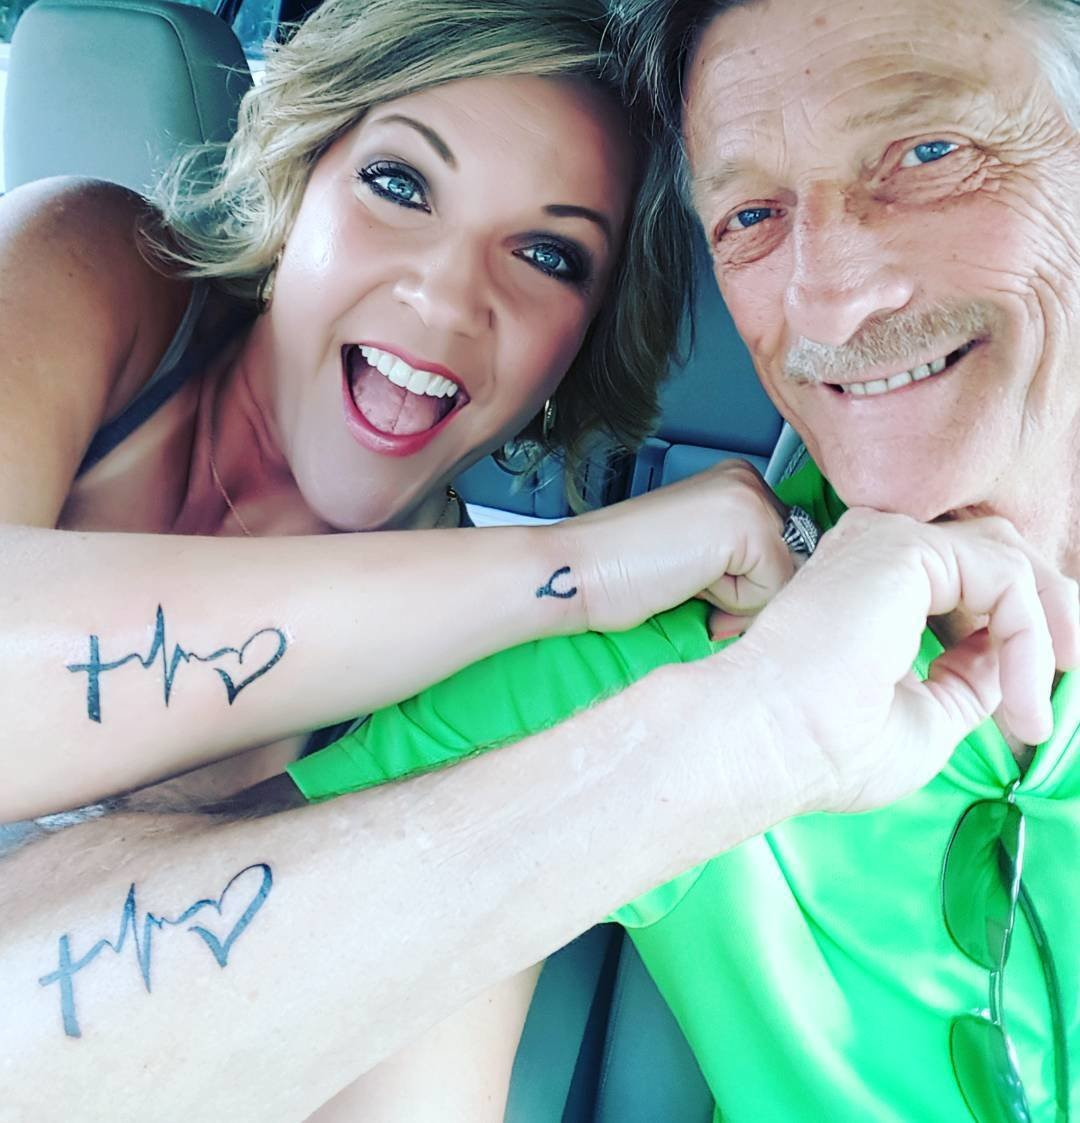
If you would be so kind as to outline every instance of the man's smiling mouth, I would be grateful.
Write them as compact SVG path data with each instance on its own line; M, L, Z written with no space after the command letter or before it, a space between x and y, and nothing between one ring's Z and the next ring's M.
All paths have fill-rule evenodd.
M878 396L902 389L912 384L930 379L949 369L967 355L981 340L975 339L968 342L944 356L935 359L929 363L922 364L886 377L846 383L825 383L832 391L855 397L867 397Z

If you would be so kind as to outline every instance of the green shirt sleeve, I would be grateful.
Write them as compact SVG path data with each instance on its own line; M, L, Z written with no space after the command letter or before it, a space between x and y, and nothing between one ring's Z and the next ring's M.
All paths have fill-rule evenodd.
M406 701L375 712L361 727L323 749L290 765L287 770L306 800L318 801L422 773L515 741L556 724L602 698L617 692L662 664L699 659L719 648L708 640L706 626L707 608L694 600L628 631L614 634L587 633L532 642L492 656L466 668ZM833 524L843 508L812 462L807 461L777 489L785 502L801 504L823 528Z
M551 726L632 683L663 664L695 660L718 650L706 633L707 606L695 600L656 617L631 630L613 634L588 633L531 642L484 659L402 703L375 712L363 726L325 748L288 766L288 772L307 800L318 801L422 773L515 741Z

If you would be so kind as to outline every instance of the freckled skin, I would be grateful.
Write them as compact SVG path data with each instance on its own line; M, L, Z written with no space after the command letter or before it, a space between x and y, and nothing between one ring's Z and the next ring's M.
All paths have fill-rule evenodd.
M702 35L687 74L685 132L696 206L710 240L719 285L773 400L806 439L811 452L847 502L906 512L921 518L994 512L1010 517L1068 571L1079 571L1077 438L1080 433L1080 377L1074 368L1080 344L1080 140L1042 74L1021 28L997 0L902 0L882 6L843 0L773 0L737 8L715 19ZM975 302L992 308L990 334L960 364L926 383L874 399L855 400L826 385L792 381L783 374L784 357L799 338L841 347L893 314ZM866 379L895 373L946 354L967 340L943 338L934 354L897 354L889 370L866 372ZM917 162L911 150L938 140L956 147L937 160ZM736 214L760 207L769 217L743 229Z

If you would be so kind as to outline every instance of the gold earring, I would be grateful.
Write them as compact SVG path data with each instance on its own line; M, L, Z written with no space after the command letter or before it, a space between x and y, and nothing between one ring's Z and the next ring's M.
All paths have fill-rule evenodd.
M542 437L545 443L550 443L553 434L556 420L556 403L554 398L549 398L545 402L542 414L542 428L541 426Z
M256 297L258 312L262 314L269 310L272 301L276 276L283 252L283 247L275 257L269 269L262 279L258 287Z

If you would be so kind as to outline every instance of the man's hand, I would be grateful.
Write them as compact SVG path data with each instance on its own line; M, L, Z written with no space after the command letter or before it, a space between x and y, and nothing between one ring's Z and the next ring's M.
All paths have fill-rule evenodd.
M648 494L568 521L552 529L564 539L573 575L583 594L586 628L598 631L620 631L698 595L718 608L741 618L759 611L794 573L793 557L781 537L786 510L751 465L731 459L706 472Z
M1062 576L1026 545L1009 522L993 518L926 526L903 516L856 509L844 515L794 581L763 611L740 643L715 658L736 662L773 706L780 754L791 753L789 769L800 786L808 775L824 779L808 809L858 811L878 807L918 789L938 772L962 738L996 711L1013 734L1031 745L1045 740L1053 730L1050 698L1055 670L1080 666L1080 605L1076 582ZM982 625L935 660L925 683L910 671L928 618L961 610Z

